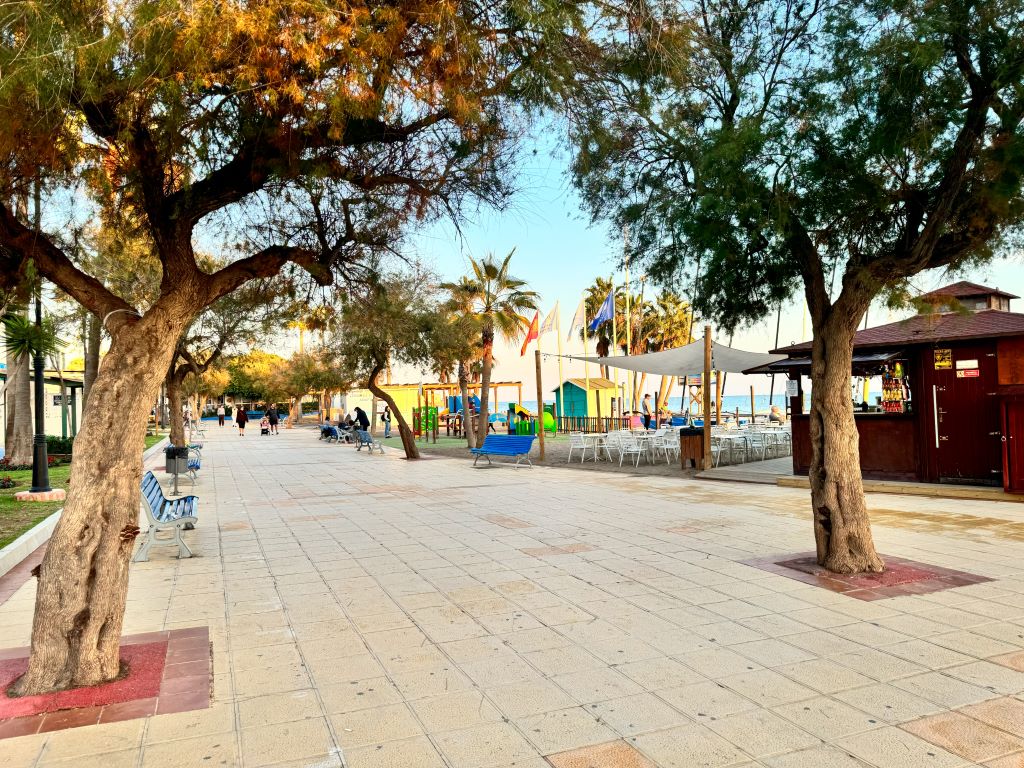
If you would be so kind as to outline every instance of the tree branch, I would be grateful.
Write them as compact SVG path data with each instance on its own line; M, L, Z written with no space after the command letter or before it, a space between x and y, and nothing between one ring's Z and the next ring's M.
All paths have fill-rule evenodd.
M7 253L0 262L4 267L0 277L0 284L14 283L23 266L30 258L34 261L39 272L99 318L106 321L106 328L110 330L122 323L133 322L139 316L136 310L96 279L80 271L68 257L45 235L22 224L7 206L0 202L0 241Z
M274 277L287 263L293 263L303 268L321 285L332 285L333 275L329 267L317 252L305 248L275 245L267 248L251 256L232 263L211 275L207 281L208 301L210 303L230 293L246 282L253 279Z

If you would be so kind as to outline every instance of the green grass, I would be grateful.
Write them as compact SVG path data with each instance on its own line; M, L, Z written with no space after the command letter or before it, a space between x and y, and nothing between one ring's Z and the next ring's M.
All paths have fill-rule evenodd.
M0 489L0 547L5 546L22 534L60 508L63 502L20 502L15 500L14 494L32 488L32 470L19 470L0 474L0 476L10 476L16 483L15 487L7 489ZM70 465L49 468L49 476L50 486L54 488L66 488L70 471Z
M16 483L15 487L8 489L0 489L0 548L5 546L63 506L63 502L17 502L14 497L15 493L31 489L32 475L31 469L7 472L0 471L0 477L9 476ZM66 488L70 471L70 465L49 468L49 480L52 488ZM165 438L167 432L145 436L145 448L148 449Z

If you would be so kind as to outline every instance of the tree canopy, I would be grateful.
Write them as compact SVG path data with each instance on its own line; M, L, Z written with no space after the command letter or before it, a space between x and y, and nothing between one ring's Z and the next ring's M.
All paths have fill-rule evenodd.
M999 0L953 0L944 3L787 0L712 0L708 2L630 3L606 18L608 37L580 63L586 72L576 102L574 175L594 216L630 230L630 255L646 264L654 277L685 287L698 309L730 328L764 317L804 282L810 304L830 308L837 279L866 293L901 288L907 278L927 268L957 268L991 255L1020 222L1024 53L1024 3Z

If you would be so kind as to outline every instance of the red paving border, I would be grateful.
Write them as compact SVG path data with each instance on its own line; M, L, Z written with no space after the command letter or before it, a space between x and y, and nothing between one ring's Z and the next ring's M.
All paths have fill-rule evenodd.
M163 645L166 650L158 690L146 690L141 698L130 699L104 705L59 710L0 720L0 739L96 724L122 721L153 715L209 708L212 671L209 644L209 628L205 626L127 636L122 639L121 646L146 645ZM0 649L0 659L14 659L27 657L28 648Z
M794 556L779 556L743 561L746 565L862 600L869 601L904 596L928 594L947 589L992 581L987 577L896 557L882 556L886 566L882 573L841 574L833 573L818 565L814 553L802 553Z
M31 570L41 563L48 544L48 540L27 556L17 565L5 574L0 577L0 607L31 578Z

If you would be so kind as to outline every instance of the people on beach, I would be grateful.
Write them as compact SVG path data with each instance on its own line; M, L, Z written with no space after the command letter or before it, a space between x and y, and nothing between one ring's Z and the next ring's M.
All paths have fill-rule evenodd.
M225 419L226 411L224 405L220 404L216 410L216 414L218 418L219 426L223 427L225 423Z
M245 426L246 426L248 419L248 415L245 407L242 406L237 409L236 418L235 420L238 427L240 436L244 437Z

